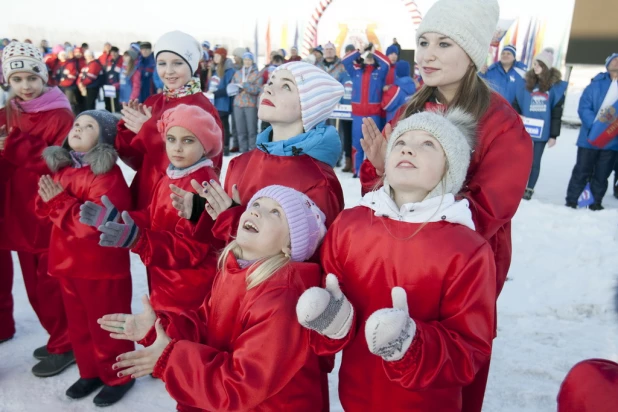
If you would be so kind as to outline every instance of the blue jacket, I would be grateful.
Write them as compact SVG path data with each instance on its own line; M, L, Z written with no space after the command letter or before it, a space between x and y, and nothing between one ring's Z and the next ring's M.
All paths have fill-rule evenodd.
M224 76L221 80L216 91L214 93L214 105L217 110L221 112L225 112L229 113L233 110L232 106L233 102L233 97L229 97L227 93L227 86L232 80L234 76L236 71L233 67L232 61L228 59L225 63L225 67Z
M159 89L164 89L164 84L162 80L158 74L157 70L155 68L153 75L153 82L156 90L155 91Z
M390 122L396 114L399 109L409 100L416 91L416 86L413 80L410 76L404 76L396 79L394 84L388 91L384 93L383 102L382 101L383 108L386 112L386 122Z
M137 71L137 67L130 73L128 73L123 69L120 74L119 81L119 91L118 98L120 103L124 103L129 102L133 89L133 85L132 78Z
M154 85L153 78L155 70L155 61L154 54L151 54L148 58L144 59L141 55L138 64L138 70L140 70L141 76L141 85L140 96L139 100L143 103L146 99L156 92Z
M519 88L525 87L525 73L527 69L524 63L522 63L517 60L507 73L500 62L495 63L489 67L485 74L480 73L480 76L486 80L492 89L504 97L511 105L515 98L516 92Z
M270 126L258 135L256 140L256 145L258 149L269 154L280 156L285 156L308 155L317 160L325 163L334 168L341 154L342 149L341 144L341 140L337 131L333 126L327 126L323 122L309 131L289 139L283 141L271 142L270 137L272 130L272 126Z
M353 62L360 56L360 51L354 51L347 54L342 60L345 67L353 82L352 99L352 114L359 116L363 116L382 115L381 105L384 85L390 68L390 62L381 52L377 51L373 54L380 67L368 66L364 67Z
M533 137L533 141L546 142L552 137L556 137L560 135L560 127L565 95L568 84L564 81L559 81L552 86L548 92L544 93L537 91L530 92L524 87L517 89L516 96L514 102L514 106L517 111L524 116L530 118L543 120L544 122L541 136L537 138Z
M588 85L581 96L578 109L578 113L582 123L577 143L577 147L600 150L599 148L592 145L587 141L590 129L599 111L611 84L611 78L608 72L604 72L597 75L592 79L591 84ZM604 147L604 150L611 150L618 151L618 137L613 139L611 143Z

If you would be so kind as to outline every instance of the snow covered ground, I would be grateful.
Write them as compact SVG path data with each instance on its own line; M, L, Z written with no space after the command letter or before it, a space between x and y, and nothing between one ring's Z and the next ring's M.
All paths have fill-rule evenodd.
M513 261L509 277L499 301L499 335L496 340L484 410L494 412L553 411L560 383L571 366L582 359L597 357L618 360L618 322L612 310L612 298L618 274L618 201L608 194L604 201L606 211L571 210L563 206L566 188L575 159L577 130L564 128L557 147L546 151L534 199L521 205L513 223ZM36 362L30 353L46 341L46 334L40 326L28 302L16 259L16 267L14 291L17 333L14 339L0 346L0 411L95 411L91 397L78 401L69 400L63 393L78 377L77 367L72 367L59 376L45 379L36 378L29 371ZM139 379L136 385L119 404L109 407L108 411L172 411L175 404L168 396L161 381L147 377ZM133 254L133 311L141 311L140 296L146 292L145 270L138 258ZM347 174L338 172L344 189L347 208L354 206L359 198L359 182ZM337 395L337 376L334 372L330 377L332 410L341 411ZM127 179L133 175L127 170Z

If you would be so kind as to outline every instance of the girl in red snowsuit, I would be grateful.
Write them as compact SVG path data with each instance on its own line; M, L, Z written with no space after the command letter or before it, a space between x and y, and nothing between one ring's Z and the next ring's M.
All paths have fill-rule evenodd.
M199 107L181 104L165 112L158 123L159 137L165 144L169 164L166 176L159 181L151 201L146 209L123 213L124 224L108 223L108 227L101 227L103 246L130 248L135 253L139 254L149 273L150 299L155 310L179 312L197 310L209 294L216 271L216 251L225 245L216 241L200 242L192 238L176 234L176 227L179 222L189 224L186 220L180 218L170 202L170 184L189 190L191 180L208 181L218 179L212 162L222 150L220 135L221 129L213 116ZM185 268L173 269L177 259L188 259ZM106 208L115 208L111 203ZM85 214L91 213L86 209Z
M112 369L115 357L133 347L132 343L113 340L98 328L96 321L100 316L111 311L130 311L132 292L129 253L125 250L106 250L99 245L99 233L90 222L80 218L80 210L86 202L98 202L104 194L121 208L130 208L131 200L128 187L120 169L116 163L117 155L112 145L116 133L117 119L107 111L84 111L76 118L73 127L63 145L50 147L43 152L43 157L54 176L43 175L39 183L39 196L36 201L36 213L41 218L49 220L52 225L48 274L60 281L63 299L68 319L69 334L81 377L66 392L67 396L74 399L83 398L104 384L104 387L94 399L95 406L106 406L117 402L132 386L134 381L127 378L118 378ZM99 217L101 221L113 221L119 218L117 212Z
M65 96L57 87L47 88L48 72L38 48L30 44L13 42L3 50L3 72L12 90L12 96L5 107L0 110L0 215L0 341L11 338L15 332L12 314L12 299L11 292L13 276L10 251L17 251L28 298L41 324L50 336L46 346L36 349L33 356L41 361L32 369L35 376L44 377L56 375L74 362L67 330L67 323L58 280L47 275L49 240L52 226L49 220L36 218L34 211L37 186L40 176L50 172L42 156L43 150L49 146L60 145L72 127L73 117L70 104Z
M304 293L297 306L298 322L312 330L312 345L318 354L331 354L343 350L339 381L339 396L345 411L460 411L462 407L462 388L471 382L490 356L494 324L495 288L495 268L490 246L476 231L467 200L456 201L455 196L462 187L471 156L474 119L463 111L455 110L447 114L423 112L401 121L389 140L385 165L387 183L381 188L364 196L360 206L343 211L330 228L321 251L322 266L327 274L326 288L313 288Z
M186 312L179 315L171 312L153 312L145 300L147 312L139 315L107 315L100 322L104 329L113 332L112 336L123 339L138 340L149 347L142 350L122 355L117 365L121 375L143 376L151 372L163 380L170 395L179 403L179 411L218 411L231 410L254 411L317 411L322 407L321 372L318 359L309 346L309 333L296 322L294 312L297 299L308 287L320 284L320 267L313 263L302 263L314 254L325 232L324 215L308 197L292 189L281 186L269 186L256 193L241 217L236 240L226 247L220 257L220 271L216 278L211 297L198 312Z

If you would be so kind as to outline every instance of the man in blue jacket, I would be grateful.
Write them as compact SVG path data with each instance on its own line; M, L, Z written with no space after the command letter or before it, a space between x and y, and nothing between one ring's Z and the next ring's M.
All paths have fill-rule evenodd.
M138 69L141 75L141 87L139 100L142 104L149 96L156 93L154 82L155 62L154 54L152 52L152 45L148 42L142 42L140 45L140 49L141 57L138 64Z
M582 123L577 143L578 149L576 165L573 170L567 191L566 206L576 209L578 198L589 181L594 202L589 208L593 210L603 210L602 201L608 186L608 179L614 167L618 152L618 53L614 53L606 59L607 72L599 73L585 89L580 100L578 111Z
M501 53L500 60L489 67L485 73L480 73L480 76L486 80L492 89L501 95L510 103L514 101L517 88L525 86L525 78L526 66L522 63L516 60L516 48L512 44L504 47Z

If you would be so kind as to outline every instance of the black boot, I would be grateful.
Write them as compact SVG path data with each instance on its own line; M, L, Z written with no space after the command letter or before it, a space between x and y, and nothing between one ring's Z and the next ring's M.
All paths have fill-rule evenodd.
M534 192L534 190L529 188L526 188L525 193L523 197L524 200L531 200L532 196Z
M577 203L566 202L565 206L573 209L577 209Z
M38 348L34 350L33 355L34 358L40 360L42 360L46 358L50 355L47 349L46 345L43 346Z
M133 379L127 383L123 385L115 386L109 386L105 385L101 390L95 397L93 401L96 406L103 407L112 405L118 401L131 389L135 382L135 380Z
M75 362L73 351L71 351L61 354L50 354L49 356L42 360L32 368L32 373L38 377L49 377L54 376L60 373Z
M91 379L82 378L78 379L72 386L67 389L66 394L69 398L75 399L79 399L83 398L87 396L103 385L103 382L98 378L89 378Z
M589 206L589 208L590 210L595 211L599 211L604 210L604 207L599 203L595 203Z

